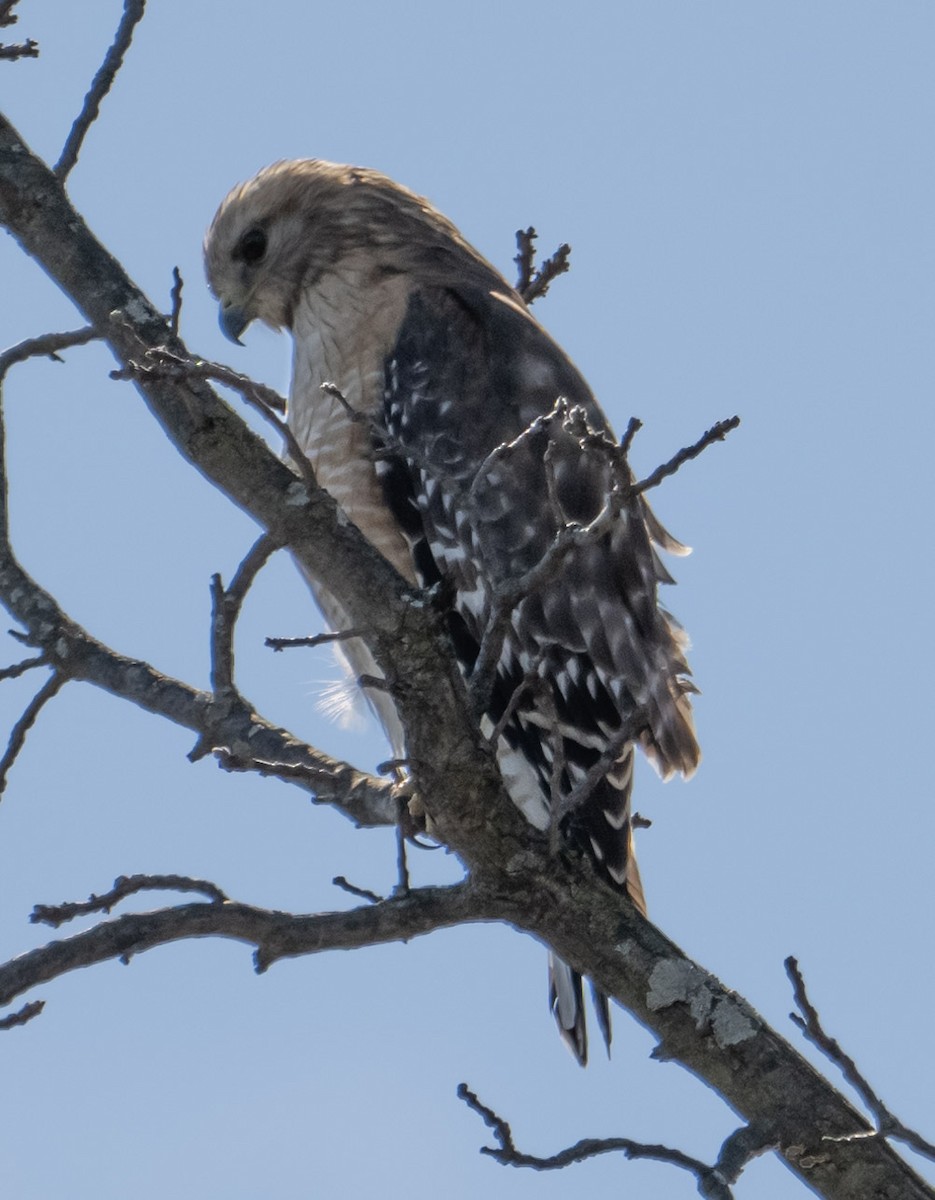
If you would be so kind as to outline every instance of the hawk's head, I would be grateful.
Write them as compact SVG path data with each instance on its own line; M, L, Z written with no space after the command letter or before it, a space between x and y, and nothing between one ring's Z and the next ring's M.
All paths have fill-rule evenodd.
M486 285L506 286L491 266L465 241L456 228L427 201L376 171L317 160L281 161L260 171L253 179L234 188L223 201L204 239L205 267L210 288L220 303L220 321L223 332L235 342L250 322L258 318L274 328L291 327L299 293L329 271L338 267L358 274L363 287L369 278L407 272L425 281L443 285L467 278Z

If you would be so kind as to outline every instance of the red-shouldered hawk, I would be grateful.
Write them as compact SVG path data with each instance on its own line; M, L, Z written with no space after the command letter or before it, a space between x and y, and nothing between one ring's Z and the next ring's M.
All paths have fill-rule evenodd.
M453 647L469 675L491 617L495 590L508 588L544 560L560 529L585 526L603 512L620 466L606 418L574 365L531 315L519 295L430 203L375 171L310 159L276 163L230 193L218 210L205 241L206 270L225 334L236 340L254 318L291 331L295 345L287 420L319 479L361 530L407 579L427 585L443 582ZM585 847L600 872L646 910L633 848L630 812L634 744L639 743L663 776L692 774L698 763L683 632L657 603L657 583L672 582L654 549L683 550L660 526L642 497L630 496L602 533L566 548L536 586L518 599L503 640L485 724L490 733L500 725L498 756L507 791L532 825L547 830L556 804L563 809L562 833ZM588 1051L580 977L553 955L550 962L550 1002L563 1035L582 1064ZM373 700L397 755L404 757L402 729L390 698L378 693ZM347 616L321 580L309 581L331 629L348 628ZM343 646L355 674L378 673L363 641ZM611 747L620 750L606 772L592 770ZM609 1040L605 1003L597 1005ZM344 398L321 390L328 381Z

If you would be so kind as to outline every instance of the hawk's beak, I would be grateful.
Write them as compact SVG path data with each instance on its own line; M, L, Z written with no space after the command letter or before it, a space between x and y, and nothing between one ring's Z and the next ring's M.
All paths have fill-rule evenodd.
M233 304L226 304L222 302L219 307L219 325L226 338L241 346L240 336L250 323L252 318L247 315L241 307Z

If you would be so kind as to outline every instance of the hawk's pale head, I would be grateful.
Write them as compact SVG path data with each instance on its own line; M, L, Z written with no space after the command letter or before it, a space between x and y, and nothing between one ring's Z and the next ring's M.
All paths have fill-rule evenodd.
M210 288L219 301L221 330L235 341L251 321L258 318L274 328L291 327L299 294L339 263L349 263L360 276L409 273L424 280L443 284L472 278L487 286L507 287L491 266L465 241L456 228L427 201L376 171L313 159L277 162L233 189L223 201L204 239L206 273Z
M273 163L247 182L236 186L222 202L206 235L204 245L205 267L209 285L220 304L219 318L223 332L234 341L252 320L259 319L276 329L290 326L296 297L307 276L326 265L337 250L335 210L339 210L345 168L314 160Z

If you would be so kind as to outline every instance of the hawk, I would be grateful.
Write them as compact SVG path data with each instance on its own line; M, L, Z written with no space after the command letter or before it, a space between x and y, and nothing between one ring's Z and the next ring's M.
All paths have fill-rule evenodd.
M559 818L562 836L584 847L599 872L646 911L633 844L630 810L634 749L639 744L662 775L691 775L700 760L691 711L685 635L657 601L657 584L673 582L656 551L686 552L661 526L644 500L617 487L613 516L557 553L550 551L562 530L580 530L604 513L625 465L606 418L575 366L531 314L518 293L429 202L376 171L317 160L280 161L233 189L220 206L205 238L206 271L224 332L236 342L253 319L292 333L294 351L287 421L320 482L396 569L413 584L442 586L452 644L465 674L471 673L500 597L525 579L505 626L483 725L493 735L506 790L530 823L543 831ZM582 1065L586 1062L587 1042L580 975L550 956L550 1003L563 1036ZM372 700L397 755L405 757L403 730L390 698L378 692ZM313 592L332 630L349 629L347 615L321 579L309 578ZM343 646L355 675L379 674L364 642L352 639ZM597 997L602 1027L609 1044L606 1000Z

